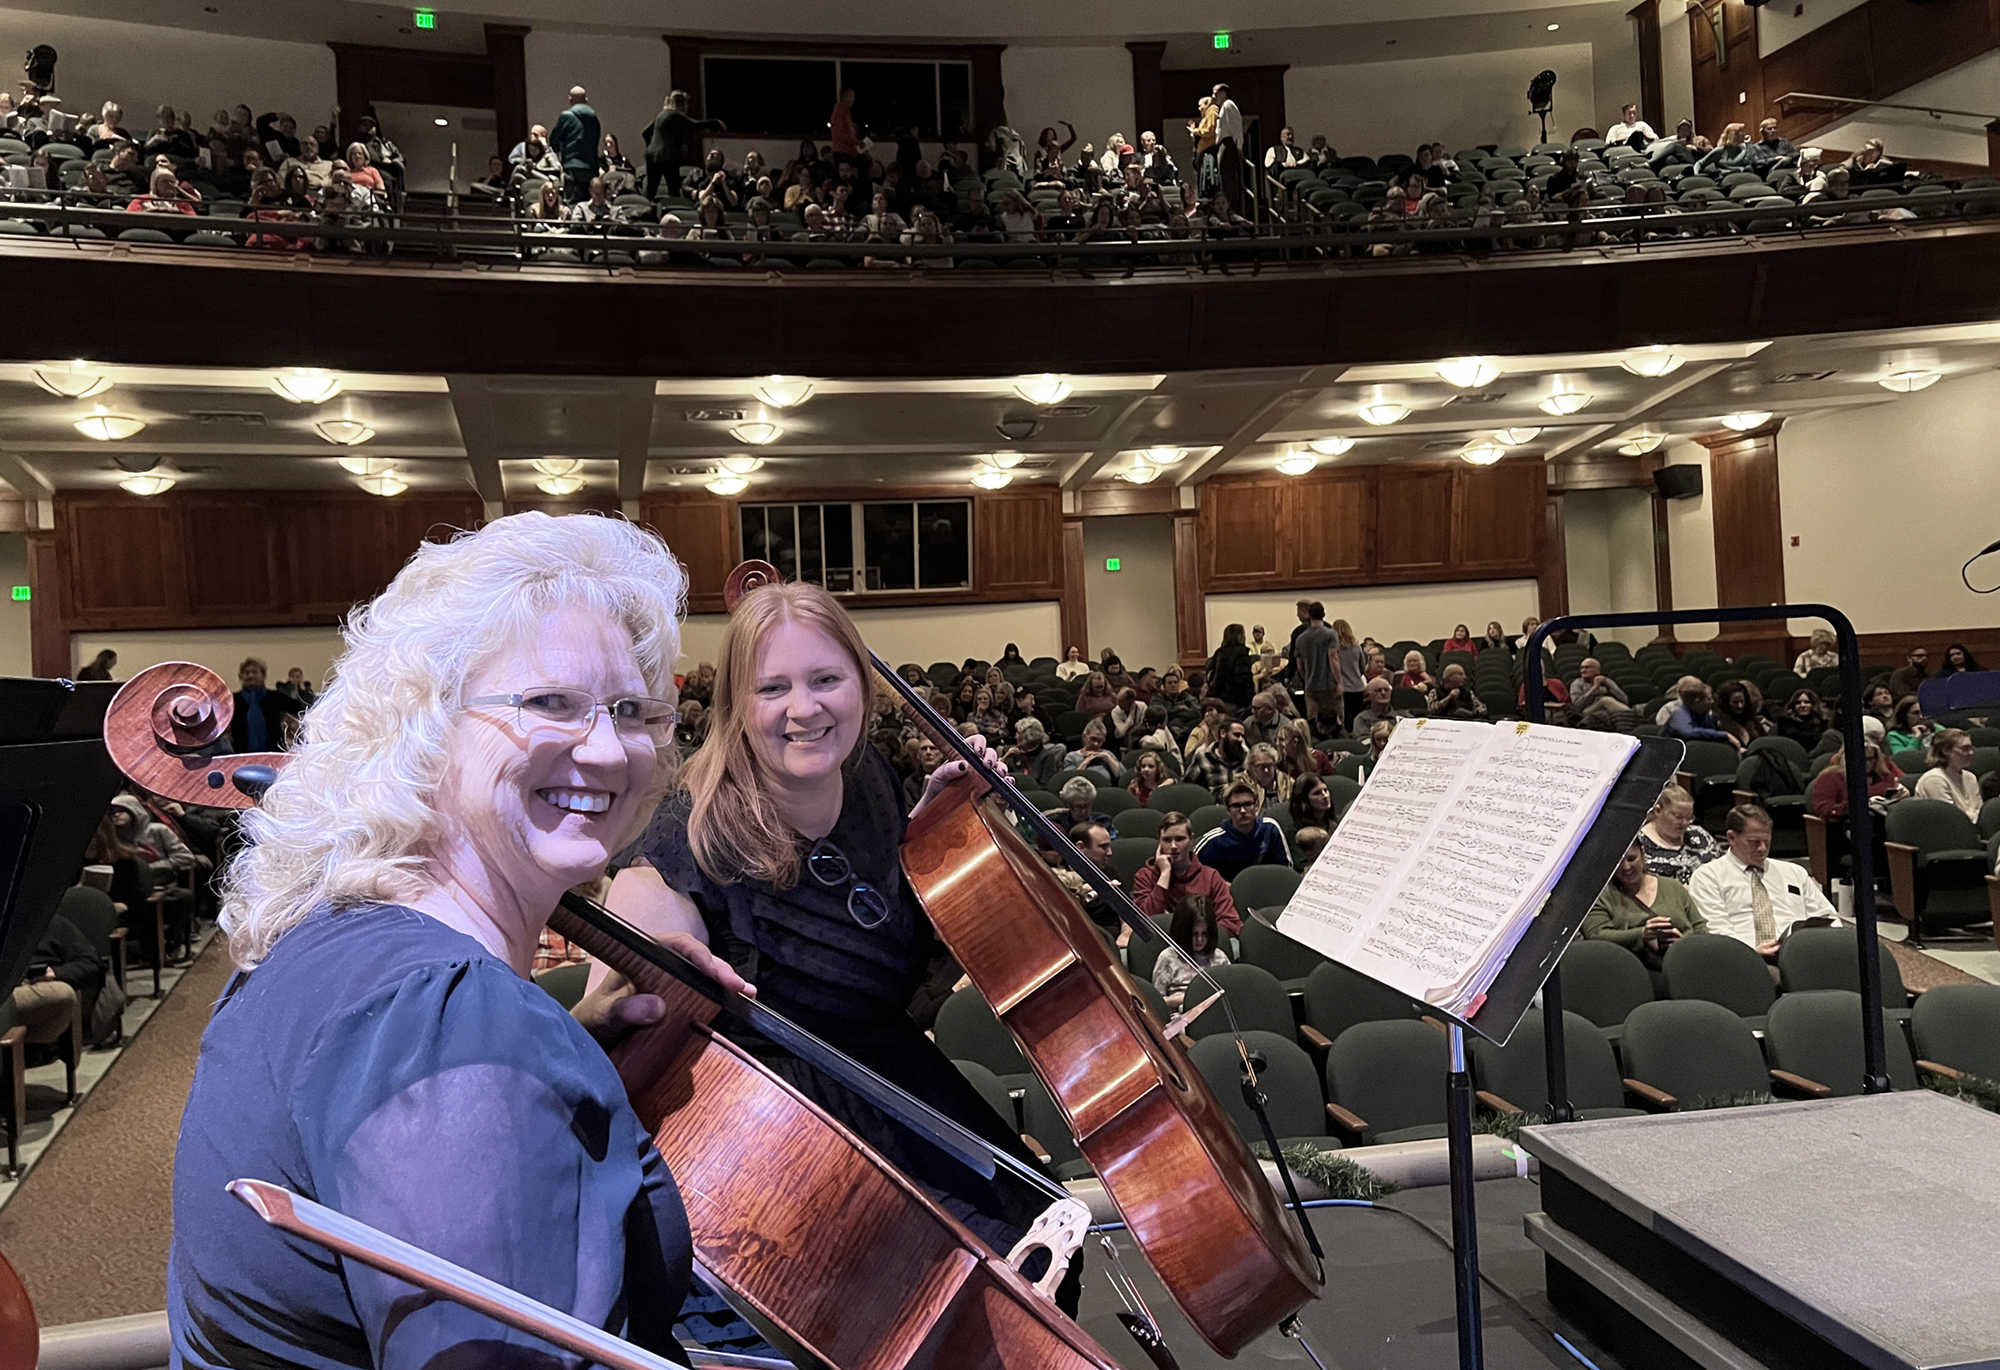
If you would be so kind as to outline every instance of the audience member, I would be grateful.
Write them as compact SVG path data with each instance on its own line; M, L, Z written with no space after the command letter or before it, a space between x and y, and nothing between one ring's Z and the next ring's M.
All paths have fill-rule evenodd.
M1827 711L1818 694L1810 688L1802 687L1793 691L1774 722L1773 732L1794 742L1810 753L1817 747L1826 730Z
M1228 954L1221 948L1216 911L1211 901L1199 895L1191 895L1176 901L1168 930L1172 946L1163 950L1154 962L1153 983L1171 1010L1183 1008L1187 987L1203 970L1228 963Z
M1262 799L1257 787L1246 780L1230 784L1223 797L1230 821L1204 835L1195 845L1195 855L1227 881L1251 866L1263 864L1291 866L1291 854L1279 825L1272 818L1261 816Z
M1190 820L1183 814L1171 811L1162 817L1155 858L1136 873L1132 897L1141 911L1157 920L1182 899L1194 895L1208 899L1222 933L1234 938L1240 931L1240 917L1230 895L1228 882L1201 861L1193 849Z
M74 678L79 681L109 681L113 678L110 671L115 668L118 659L116 651L109 649L99 651L89 664L78 670Z
M1728 848L1725 855L1698 868L1688 883L1688 893L1706 919L1711 932L1743 940L1774 964L1784 932L1804 918L1832 919L1835 910L1810 874L1802 866L1769 857L1772 822L1767 812L1757 805L1739 805L1730 810L1726 823Z
M1120 917L1103 895L1065 863L1059 860L1052 867L1056 878L1079 904L1093 923L1108 933L1116 934L1124 930ZM1069 830L1068 836L1085 858L1115 885L1119 885L1113 858L1111 831L1099 822L1085 822L1073 825Z
M1679 880L1655 874L1648 866L1645 848L1636 840L1627 850L1611 880L1587 914L1579 935L1586 939L1610 941L1634 951L1656 972L1668 948L1685 935L1707 932L1707 921Z
M1679 695L1680 705L1667 720L1665 727L1668 734L1685 740L1702 740L1727 743L1740 748L1741 744L1729 733L1724 731L1714 712L1714 697L1706 683L1698 682L1694 685L1682 687Z
M1153 791L1160 786L1170 782L1165 763L1160 752L1150 750L1141 754L1133 764L1131 780L1127 786L1128 791L1141 806L1147 804Z
M1440 654L1457 652L1476 653L1479 649L1480 643L1470 635L1468 626L1462 623L1455 626L1452 635L1440 645Z
M1890 674L1887 683L1892 696L1897 700L1918 694L1920 686L1928 677L1928 653L1926 647L1920 644L1909 649L1905 665Z
M1849 813L1846 767L1847 753L1844 746L1815 779L1808 796L1808 804L1814 814L1826 821L1843 820ZM1863 743L1864 763L1868 779L1867 792L1871 802L1906 797L1908 792L1903 783L1903 773L1890 759L1879 742L1871 739Z
M1925 718L1920 703L1914 693L1899 698L1892 711L1891 722L1884 739L1885 749L1892 753L1924 748L1933 730L1933 725Z
M1291 647L1295 678L1306 699L1305 718L1321 736L1337 732L1344 717L1342 651L1353 649L1351 629L1344 645L1338 631L1326 623L1324 604L1314 600L1307 605L1307 622L1293 636Z
M1248 751L1243 723L1239 720L1219 720L1217 726L1220 731L1215 740L1196 747L1188 756L1184 770L1185 781L1207 788L1219 803L1225 789L1241 772L1247 760Z
M1087 822L1104 825L1115 839L1116 830L1111 818L1095 809L1097 786L1086 776L1079 775L1065 782L1057 793L1064 806L1059 818L1066 828Z
M1463 666L1455 662L1444 668L1435 696L1428 708L1429 717L1469 720L1484 720L1488 715L1487 706L1473 691Z
M1023 717L1014 724L1015 744L1006 750L1002 759L1024 788L1048 789L1064 768L1066 754L1064 749L1050 743L1048 732L1041 721L1032 717Z
M1064 764L1065 770L1087 770L1100 777L1105 785L1115 784L1122 776L1123 766L1117 754L1107 749L1105 724L1101 718L1094 718L1082 728L1080 746L1066 754Z
M1277 749L1279 769L1294 780L1305 775L1328 775L1333 773L1332 763L1326 753L1312 746L1311 734L1303 720L1291 719L1279 730L1275 744Z
M1938 729L1931 739L1929 751L1931 767L1918 777L1914 790L1914 797L1952 803L1976 823L1984 803L1978 778L1969 770L1975 748L1969 734L1957 728Z
M1408 711L1392 708L1393 688L1388 677L1384 676L1369 680L1364 690L1365 707L1354 715L1350 734L1357 738L1366 739L1376 724L1382 722L1392 722L1411 716Z
M289 726L291 721L304 712L305 704L280 690L266 688L267 666L260 658L245 658L239 668L239 689L234 696L234 711L230 726L230 745L233 752L259 752L288 750L290 745Z
M1392 679L1392 687L1419 690L1428 696L1435 692L1436 682L1427 669L1423 652L1413 649L1405 653L1401 673Z
M1241 779L1251 785L1256 792L1257 805L1260 810L1287 802L1293 787L1293 777L1280 769L1278 748L1269 743L1259 743L1248 747Z
M1812 631L1808 648L1797 656L1793 664L1793 673L1802 677L1807 676L1811 670L1835 667L1839 664L1836 636L1830 628L1819 628Z
M1104 672L1097 670L1090 673L1075 699L1073 708L1078 711L1096 714L1107 714L1117 705L1117 696Z
M1594 718L1614 719L1632 711L1628 696L1615 681L1603 673L1599 659L1587 657L1580 662L1578 678L1569 685L1571 716L1580 722Z
M1746 680L1731 680L1718 687L1715 693L1715 716L1720 727L1740 749L1747 749L1749 743L1771 731L1772 725L1763 712L1763 698L1753 682Z
M671 193L678 193L682 185L683 168L693 160L701 137L705 134L726 133L726 127L721 120L694 120L687 112L689 97L685 90L672 90L649 128L645 151L646 173L645 196L656 200L658 187L663 181Z
M1254 689L1254 682L1250 666L1250 653L1246 644L1244 624L1232 623L1225 626L1222 643L1207 662L1206 669L1209 693L1240 711L1249 709Z
M1676 784L1665 787L1640 831L1638 841L1645 851L1648 869L1655 874L1672 878L1685 885L1696 869L1719 856L1723 849L1715 837L1694 821L1694 802L1689 792Z
M1983 669L1969 651L1961 643L1952 643L1946 647L1943 661L1937 673L1939 677L1965 672L1978 671Z
M1082 650L1076 647L1070 647L1067 652L1065 660L1054 669L1059 680L1068 681L1091 674L1092 665L1083 658Z
M1620 121L1612 125L1605 133L1605 140L1608 145L1627 144L1643 152L1658 136L1649 123L1639 116L1638 104L1628 103L1621 108ZM1642 135L1640 141L1633 142L1634 133Z

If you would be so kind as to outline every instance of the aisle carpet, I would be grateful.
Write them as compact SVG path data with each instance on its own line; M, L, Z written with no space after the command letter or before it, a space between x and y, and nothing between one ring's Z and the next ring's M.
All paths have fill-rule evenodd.
M201 1034L231 970L220 937L213 939L32 1169L0 1215L0 1248L23 1277L42 1327L164 1309L165 1270L171 1231L172 1164L180 1118L193 1077Z
M1929 989L1940 985L1984 983L1978 977L1903 943L1884 938L1881 945L1895 957L1905 987L1912 991Z

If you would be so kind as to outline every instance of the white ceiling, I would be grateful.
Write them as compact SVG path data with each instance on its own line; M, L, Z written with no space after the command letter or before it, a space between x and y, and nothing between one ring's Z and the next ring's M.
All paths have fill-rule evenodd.
M0 478L25 497L110 487L151 458L190 488L345 489L355 481L336 461L356 454L394 462L400 477L416 488L474 488L489 500L536 497L534 457L578 457L587 497L601 502L705 484L722 456L760 456L750 492L966 482L992 452L1020 454L1015 478L1079 488L1129 469L1134 451L1163 444L1190 450L1162 479L1189 485L1218 472L1265 470L1312 438L1341 435L1357 440L1344 465L1440 459L1507 426L1542 429L1521 451L1561 460L1612 450L1641 430L1676 438L1717 432L1722 414L1767 410L1783 416L1895 401L1876 381L1892 371L1919 367L1952 376L2000 366L2000 324L1686 348L1681 368L1657 380L1628 374L1616 353L1497 358L1498 376L1478 390L1458 391L1425 365L1261 369L1073 378L1073 393L1049 408L1015 394L1012 378L822 382L802 406L777 410L758 400L759 377L735 381L344 375L342 393L321 405L295 404L272 392L269 372L107 366L111 391L70 402L37 388L28 365L0 365ZM84 438L72 424L97 405L147 421L142 433L116 444ZM335 448L313 430L328 417L359 418L377 431L363 448ZM736 423L764 419L784 428L775 443L752 448L729 434ZM1544 414L1537 404L1556 389L1589 394L1588 407L1563 419ZM1411 406L1401 423L1372 428L1357 411L1378 398ZM997 430L1004 421L1030 425L1010 439Z

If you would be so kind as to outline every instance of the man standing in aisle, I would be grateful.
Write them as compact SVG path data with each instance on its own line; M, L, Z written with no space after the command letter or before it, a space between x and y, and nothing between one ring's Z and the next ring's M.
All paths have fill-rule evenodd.
M1213 89L1212 98L1218 112L1215 130L1220 188L1233 206L1245 207L1242 146L1244 136L1242 116L1225 83L1217 83Z
M1343 707L1337 655L1338 639L1332 628L1325 621L1323 604L1314 600L1305 606L1306 621L1300 632L1294 635L1292 664L1298 686L1306 696L1305 714L1318 738L1338 731Z
M569 90L571 105L558 116L550 135L550 144L561 160L564 176L564 204L574 204L589 198L589 181L596 174L599 151L602 143L600 122L595 111L586 101L586 90L579 85Z
M682 167L700 160L696 153L700 137L705 133L726 133L726 127L721 120L695 120L688 114L689 96L685 90L672 90L649 130L646 145L646 196L656 200L658 185L665 180L670 196L682 193Z

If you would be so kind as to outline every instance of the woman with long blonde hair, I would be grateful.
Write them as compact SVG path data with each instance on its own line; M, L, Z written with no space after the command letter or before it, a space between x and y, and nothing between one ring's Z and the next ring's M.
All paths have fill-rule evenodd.
M707 742L685 767L682 790L667 796L611 886L608 906L649 933L691 935L756 983L759 999L999 1147L1033 1163L1024 1145L910 1017L908 1009L939 946L935 933L903 875L899 852L906 826L968 769L959 759L932 770L907 820L902 784L867 739L870 656L854 624L835 599L816 585L765 585L742 597L729 620L713 685ZM768 1041L720 1019L716 1025L911 1175L944 1194L963 1220L998 1250L1008 1250L1043 1207L1038 1196L981 1179L886 1121L866 1102ZM1073 1309L1079 1274L1073 1264L1065 1286ZM992 760L991 746L976 736L971 743Z

